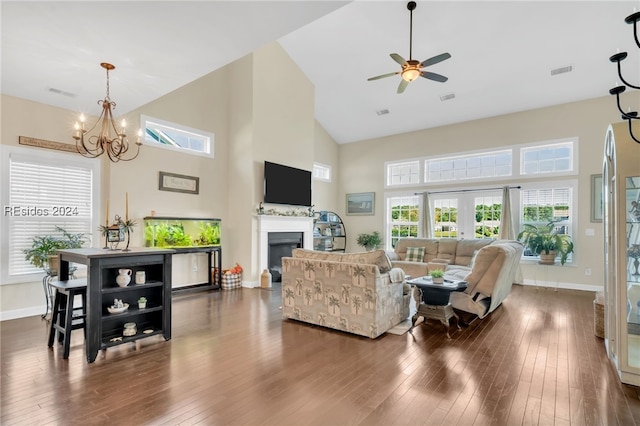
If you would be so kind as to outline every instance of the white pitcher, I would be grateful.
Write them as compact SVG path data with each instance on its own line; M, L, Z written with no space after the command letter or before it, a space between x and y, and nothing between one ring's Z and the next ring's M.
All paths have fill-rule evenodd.
M130 282L131 280L132 270L130 269L119 269L118 271L119 275L116 277L116 281L119 287L126 287Z

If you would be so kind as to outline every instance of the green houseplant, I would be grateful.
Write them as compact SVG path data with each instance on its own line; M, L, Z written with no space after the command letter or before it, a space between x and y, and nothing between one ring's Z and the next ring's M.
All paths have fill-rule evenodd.
M23 250L26 260L30 261L34 266L57 273L57 250L62 249L70 249L81 248L88 239L84 233L71 234L62 227L56 226L56 230L63 235L51 235L37 236L32 238L32 244L30 248Z
M382 243L381 237L378 231L375 231L371 233L362 233L358 235L357 240L357 244L363 247L367 250L372 250Z
M557 256L560 256L560 261L563 266L566 262L568 255L574 251L574 245L570 236L566 234L559 234L555 226L555 222L551 221L546 225L537 225L525 224L523 229L518 235L518 240L523 242L526 248L532 253L541 257L539 263L544 264L554 264Z
M442 283L443 281L444 271L441 269L434 269L429 271L429 275L432 277L432 281L435 283Z

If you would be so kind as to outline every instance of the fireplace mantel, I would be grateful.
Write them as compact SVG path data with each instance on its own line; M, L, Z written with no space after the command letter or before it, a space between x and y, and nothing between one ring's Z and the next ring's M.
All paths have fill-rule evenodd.
M258 215L257 214L258 228L258 233L259 267L258 271L261 272L268 267L268 234L271 232L303 232L303 247L306 249L313 249L313 217L294 216Z

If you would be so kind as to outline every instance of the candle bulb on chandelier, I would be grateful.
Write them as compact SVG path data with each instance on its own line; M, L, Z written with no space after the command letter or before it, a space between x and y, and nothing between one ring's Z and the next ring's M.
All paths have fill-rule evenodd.
M122 119L121 124L121 134L123 134L124 136L125 132L126 124L126 120L124 119Z
M74 126L74 132L73 136L75 139L79 139L81 135L80 134L80 126L77 121Z

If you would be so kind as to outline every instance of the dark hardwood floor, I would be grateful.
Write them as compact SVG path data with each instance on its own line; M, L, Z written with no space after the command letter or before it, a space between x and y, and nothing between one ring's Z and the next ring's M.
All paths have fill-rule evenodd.
M36 317L1 322L1 425L83 424L136 425L146 424L179 425L441 425L632 425L640 423L640 402L635 388L622 385L606 357L603 341L593 335L593 293L515 286L511 294L497 311L447 338L440 323L429 322L402 336L386 334L374 340L281 319L279 291L248 289L175 295L173 301L173 338L166 343L159 335L106 350L91 364L86 363L82 330L73 331L70 358L63 361L61 347L47 348L48 323Z

